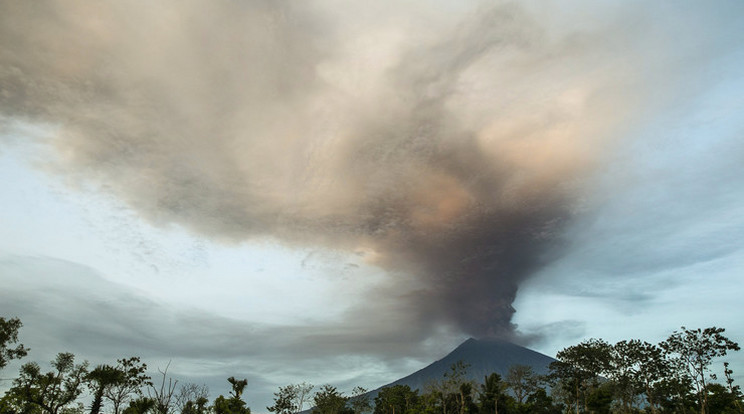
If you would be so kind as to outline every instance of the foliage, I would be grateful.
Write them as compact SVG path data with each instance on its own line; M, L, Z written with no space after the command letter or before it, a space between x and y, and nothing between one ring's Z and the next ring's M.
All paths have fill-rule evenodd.
M104 393L105 389L117 383L125 382L124 373L115 367L108 365L99 365L88 373L86 377L89 387L93 393L94 399L91 405L90 414L99 414L102 407Z
M503 379L497 372L486 376L480 385L467 377L468 365L461 361L452 365L443 377L428 383L422 394L406 385L395 385L381 389L374 401L374 414L555 414L562 413L663 414L667 413L690 414L698 413L744 414L744 398L739 385L734 384L733 370L725 361L720 383L714 369L714 363L729 352L739 350L739 345L725 337L721 328L689 329L683 327L658 345L636 340L622 340L613 345L599 339L590 339L559 351L547 377L536 375L530 366L511 366ZM87 361L77 365L72 353L60 353L51 364L52 370L45 373L35 361L24 364L9 390L0 399L0 414L98 414L105 411L114 414L223 414L251 414L242 396L248 383L246 379L227 378L232 388L227 398L221 394L210 407L207 386L188 383L177 389L178 382L168 375L169 363L161 373L157 387L147 374L147 366L136 357L118 360L116 365L100 364L88 372ZM372 411L367 389L356 387L349 398L332 385L323 385L313 396L313 414L363 414ZM298 414L307 400L314 385L303 383L280 387L269 410L276 414ZM20 320L0 318L0 364L26 355L27 350L22 344L10 349L16 342ZM79 401L86 388L90 391L89 410ZM147 398L142 395L143 386L148 386Z
M0 414L42 414L41 408L37 405L33 404L26 400L22 394L17 392L13 389L10 389L0 400Z
M112 403L113 409L113 414L119 414L122 406L134 396L142 396L141 388L145 386L152 386L151 378L146 373L147 369L147 365L141 362L140 357L131 357L117 360L116 370L122 374L120 380L111 384L104 389L104 397Z
M17 318L6 319L0 316L0 369L4 368L8 364L10 360L24 358L30 349L25 348L23 344L19 344L13 348L9 347L12 345L18 343L18 333L22 325L21 321Z
M367 394L368 390L362 387L356 386L352 391L352 395L348 402L348 404L354 414L362 414L370 411L372 407L369 396Z
M724 375L726 379L726 383L728 387L730 394L735 398L735 404L737 408L739 413L744 413L744 395L742 395L741 389L739 385L734 385L734 381L732 377L733 371L729 367L729 363L724 361Z
M212 407L208 407L207 405L209 401L207 397L198 397L194 400L188 400L181 410L181 414L204 414L209 412Z
M235 399L240 399L247 385L247 379L238 380L234 377L230 377L226 380L231 384L231 388L230 395Z
M123 410L123 414L148 414L154 411L157 404L157 402L155 399L147 397L140 397L129 401L129 407Z
M393 385L381 389L374 401L375 405L374 414L404 414L416 409L418 407L420 398L417 390L413 390L407 385Z
M266 409L277 414L292 414L298 411L298 407L296 403L297 397L297 388L293 383L284 387L280 387L278 392L274 394L274 405Z
M444 414L452 413L463 414L469 411L474 404L472 402L472 394L475 384L467 378L467 371L470 366L463 361L456 361L443 376L442 380L431 380L425 387L425 391L429 400Z
M496 414L501 414L508 413L510 407L514 407L515 403L513 399L504 392L508 386L502 379L500 375L496 373L492 373L486 377L484 382L481 386L478 404L480 414L487 414L491 413Z
M582 406L587 409L587 399L597 388L601 381L600 376L606 374L611 368L611 345L600 339L591 339L561 350L557 355L557 361L550 364L551 376L555 384L563 388L567 404L574 407L577 414Z
M321 387L319 391L314 394L314 402L315 406L312 412L314 414L349 414L353 412L345 406L346 405L348 398L346 397L333 386L326 384Z
M665 341L661 345L666 352L676 357L677 365L692 381L696 388L701 414L708 412L707 407L708 403L707 384L706 378L709 374L711 362L715 358L725 356L728 351L738 351L740 346L723 335L722 334L726 329L714 327L703 329L688 329L683 326L680 331L676 331Z
M247 407L245 401L240 399L232 398L225 398L222 394L214 401L214 412L217 414L250 414L250 408Z
M605 382L592 389L588 394L586 398L586 408L589 412L599 414L610 414L613 400L613 384L609 382Z
M710 413L730 414L742 414L742 396L733 392L722 384L712 383L707 386L706 392L708 404L708 409Z
M290 384L284 387L280 387L278 392L274 394L274 405L266 408L271 412L274 412L278 414L290 414L302 411L304 403L308 400L309 393L314 389L314 385L304 382L296 384Z
M39 365L34 362L24 364L21 368L19 377L14 381L14 386L7 392L10 396L9 401L14 401L20 412L29 413L39 410L44 413L51 414L58 414L61 409L73 404L83 391L83 382L87 373L87 361L75 366L73 353L59 353L56 358L51 364L54 370L43 374Z
M520 409L520 413L541 414L559 414L564 411L564 407L561 403L556 403L548 394L544 388L538 388L534 393L530 394L525 403Z
M658 412L658 402L656 396L659 392L658 388L661 382L668 374L671 368L661 348L655 345L637 340L623 341L614 344L612 351L612 369L609 376L615 382L615 396L620 400L623 412L629 412L635 404L638 395L645 395L647 408L653 413Z
M222 394L214 401L214 412L217 414L250 414L251 410L247 406L245 401L241 397L247 385L247 379L238 380L234 377L230 377L227 379L231 386L230 398L225 398Z
M523 365L513 365L508 370L505 383L512 392L516 401L519 405L523 404L527 398L539 388L538 381L538 377L535 373L532 367Z
M202 414L207 411L208 407L209 388L205 385L198 385L194 383L187 383L181 385L175 395L175 408L182 414Z

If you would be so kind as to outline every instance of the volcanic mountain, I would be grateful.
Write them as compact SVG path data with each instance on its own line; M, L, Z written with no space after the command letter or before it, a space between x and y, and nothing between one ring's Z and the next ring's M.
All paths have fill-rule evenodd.
M421 369L407 376L380 387L365 394L372 402L382 388L397 385L408 385L414 390L418 389L420 394L424 392L424 385L434 380L441 380L446 372L450 370L451 366L459 361L469 365L466 376L467 379L471 379L478 383L483 383L486 376L495 372L505 377L510 367L514 365L523 365L532 367L536 374L548 374L548 365L556 359L510 342L492 338L475 339L471 338L464 342L444 357ZM305 414L311 413L312 407L300 413Z
M514 365L524 365L532 367L537 374L544 374L548 372L548 365L555 360L548 356L518 345L501 340L489 338L481 339L470 338L464 342L443 358L414 373L379 388L373 392L385 387L395 385L409 385L411 389L423 391L425 384L433 380L442 379L444 374L449 371L451 366L460 360L469 365L467 372L467 378L482 384L486 375L496 372L505 377L509 368Z

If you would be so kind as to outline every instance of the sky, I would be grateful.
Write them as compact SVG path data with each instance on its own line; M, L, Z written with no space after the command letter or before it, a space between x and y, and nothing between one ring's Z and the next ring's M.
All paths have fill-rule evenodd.
M248 378L247 405L260 414L279 386L297 382L330 383L347 392L357 385L372 389L424 367L469 337L503 337L552 356L559 350L588 338L662 340L679 327L724 327L730 339L743 342L741 274L744 269L744 100L744 6L741 2L431 1L350 3L337 0L287 1L140 1L98 2L0 2L0 315L22 319L21 341L32 349L28 360L47 361L65 350L97 364L135 355L184 382L207 383L213 398L228 391L227 377ZM732 355L732 368L744 367L744 356ZM11 379L19 364L5 368L0 377Z

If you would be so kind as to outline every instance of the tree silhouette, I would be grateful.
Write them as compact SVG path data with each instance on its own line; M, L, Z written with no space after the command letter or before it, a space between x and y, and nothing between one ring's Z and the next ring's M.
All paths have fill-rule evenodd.
M245 402L241 398L247 384L247 379L238 380L233 377L229 377L227 380L231 385L232 389L230 393L231 397L226 399L222 394L215 400L214 407L215 414L250 414L250 408L247 407Z
M21 321L17 318L6 319L0 316L0 369L4 368L8 364L10 360L24 358L30 349L25 348L23 344L18 344L14 349L9 346L18 343L18 333L22 325Z
M94 398L91 405L90 414L99 414L101 410L102 406L105 389L117 383L121 383L125 380L124 373L115 367L108 365L99 365L89 372L86 377L89 387L93 393Z
M701 414L708 413L707 377L712 360L717 357L725 356L731 350L738 351L741 347L722 334L726 329L714 327L704 329L688 329L683 326L680 331L676 331L665 341L661 345L664 350L676 357L679 362L678 366L686 372L692 380L696 388Z
M81 394L83 390L83 384L87 371L87 361L75 366L73 353L59 353L56 358L51 364L54 370L43 374L38 364L34 362L24 364L21 368L19 377L14 382L14 386L7 392L14 395L23 407L23 411L34 411L34 407L38 407L43 412L49 414L58 414L61 409L73 403Z
M117 360L118 364L115 368L122 373L122 380L109 385L104 390L104 397L112 403L113 409L113 414L119 414L122 406L127 401L134 395L141 396L142 392L141 388L144 386L152 386L151 378L146 373L147 365L141 362L140 357L131 357Z

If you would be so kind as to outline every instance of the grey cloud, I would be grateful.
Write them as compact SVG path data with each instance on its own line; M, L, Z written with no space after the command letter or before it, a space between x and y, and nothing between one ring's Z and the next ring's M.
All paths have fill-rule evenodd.
M528 331L522 331L515 342L532 346L538 346L542 344L553 342L564 342L569 343L574 342L584 336L586 332L586 323L579 320L563 320L533 327Z
M440 355L442 347L428 348L420 334L406 334L404 326L390 325L387 335L370 316L346 319L347 326L317 324L301 326L270 326L227 318L191 308L159 303L125 286L105 280L95 270L67 261L41 257L6 256L0 259L0 276L4 284L0 297L5 316L17 316L24 322L20 340L32 349L28 359L40 362L51 360L57 352L71 352L94 363L112 363L115 359L140 355L149 366L154 377L171 361L169 373L177 379L209 385L214 395L227 392L227 377L233 375L249 378L248 401L257 409L269 403L269 398L279 385L306 380L318 383L332 381L340 387L363 385L373 388L419 368L406 355L416 355L422 365ZM4 371L12 377L13 366ZM354 330L367 335L349 335Z
M512 304L520 282L562 252L562 230L582 209L580 197L585 177L593 171L595 159L609 148L615 127L632 118L645 91L643 70L622 62L653 59L651 52L629 48L635 37L614 28L596 33L549 31L516 4L497 3L464 14L459 25L410 23L411 38L418 43L394 42L377 66L359 67L357 52L342 47L348 36L359 35L330 19L333 2L253 1L239 2L82 3L57 1L4 3L0 12L0 105L3 115L54 125L59 133L51 142L59 157L56 171L116 194L154 224L176 223L220 241L235 242L268 236L290 245L326 247L364 252L368 262L415 286L402 292L395 286L380 287L388 309L365 298L365 305L382 312L420 338L444 323L473 335L511 335ZM355 309L337 329L339 337L354 330ZM380 320L367 332L401 334ZM342 82L350 71L370 84L353 86ZM358 26L371 28L376 23L359 16Z
M268 326L258 323L227 319L200 310L176 307L150 299L142 293L104 279L94 269L58 259L9 256L0 261L0 273L8 286L2 293L7 309L25 317L28 325L43 325L56 331L52 337L59 336L59 343L77 347L83 354L97 354L106 349L120 349L123 343L132 349L142 350L153 356L164 357L175 354L185 358L202 359L212 358L259 357L265 361L274 359L285 360L290 355L308 359L352 353L387 358L398 356L405 347L415 347L423 338L415 336L399 335L401 327L391 325L389 334L384 336L384 329L374 326L376 319L367 315L363 321L361 314L349 318L347 327L318 325L302 326ZM342 333L354 329L363 332L367 330L377 333L376 338L352 335L342 339ZM55 319L55 328L45 318ZM396 347L396 337L402 342Z

